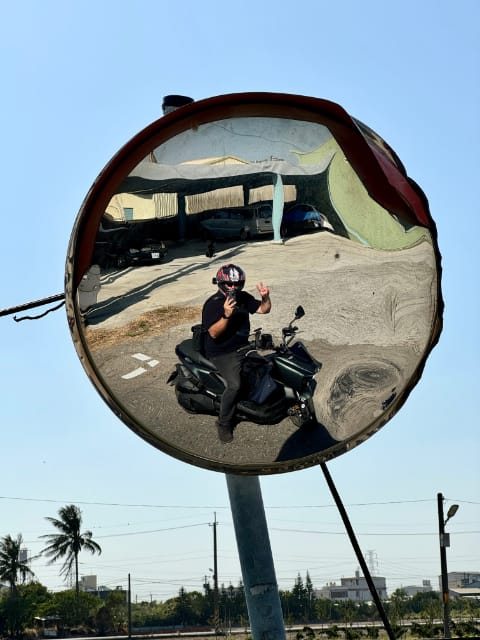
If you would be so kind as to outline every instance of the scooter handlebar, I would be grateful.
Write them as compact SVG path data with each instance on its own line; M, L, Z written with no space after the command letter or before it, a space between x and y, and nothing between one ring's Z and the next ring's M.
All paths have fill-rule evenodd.
M293 335L294 334L298 331L298 327L294 326L295 327L287 327L282 329L282 334L285 336Z

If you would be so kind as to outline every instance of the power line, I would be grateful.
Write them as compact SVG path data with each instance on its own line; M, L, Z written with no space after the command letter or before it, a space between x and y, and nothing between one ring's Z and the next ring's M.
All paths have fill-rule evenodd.
M143 508L176 509L230 509L230 506L207 505L176 505L132 503L84 501L68 499L60 499L36 498L13 496L0 496L0 500L26 501L31 502L62 503L73 503L81 505L122 507ZM427 499L397 500L392 500L368 502L350 503L348 507L371 506L376 506L402 504L410 504L432 502L436 501L428 497ZM265 506L265 508L273 510L278 509L294 509L331 508L335 506L332 502L328 504L281 505ZM480 502L454 499L456 503L479 505Z
M342 531L336 532L315 530L293 529L270 527L271 530L293 533L303 533L325 535L329 535L344 536L346 532ZM427 532L419 533L413 532L411 533L403 532L385 533L373 532L364 532L359 535L365 536L369 535L374 536L413 536L427 536L438 535L438 532ZM478 534L480 531L455 531L455 536L459 534Z
M114 503L102 502L86 501L67 499L30 498L26 497L0 496L0 500L8 500L34 502L59 503L67 503L81 505L104 506L142 508L181 509L228 509L228 506L218 506L214 507L211 505L167 505L134 503Z
M118 537L122 537L136 535L155 533L195 527L204 526L210 524L207 522L203 523L200 523L180 526L158 529L142 531L130 532L115 534L108 534L104 535L96 536L96 539L100 539Z
M49 313L58 309L64 304L65 296L64 292L49 297L8 308L2 309L0 311L0 317L13 314L13 313L25 311L30 309L60 301L61 303L50 309L37 316L25 316L18 319L15 315L13 319L17 322L24 320L35 320L43 317Z

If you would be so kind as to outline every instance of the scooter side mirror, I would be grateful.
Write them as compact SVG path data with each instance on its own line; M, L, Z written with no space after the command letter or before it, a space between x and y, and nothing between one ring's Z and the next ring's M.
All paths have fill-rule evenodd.
M298 306L295 312L295 319L299 319L302 318L305 314L305 312L302 306Z

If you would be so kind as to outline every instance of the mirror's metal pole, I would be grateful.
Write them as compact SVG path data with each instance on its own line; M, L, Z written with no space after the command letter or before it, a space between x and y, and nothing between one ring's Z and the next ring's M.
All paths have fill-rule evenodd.
M227 474L226 478L241 567L252 636L254 640L282 640L286 637L279 593L275 573L267 525L259 480L258 476L239 476Z

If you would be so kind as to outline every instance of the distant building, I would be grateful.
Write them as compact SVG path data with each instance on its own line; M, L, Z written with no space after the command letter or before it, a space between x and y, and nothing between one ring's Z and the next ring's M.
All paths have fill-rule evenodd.
M79 586L80 590L90 593L100 598L104 601L108 599L109 594L113 591L117 592L121 592L124 596L126 602L127 598L127 591L120 586L118 586L114 589L102 585L97 587L97 575L90 575L88 576L82 576L79 582Z
M480 572L449 572L447 576L450 596L453 599L462 597L480 599ZM442 589L441 584L441 575L439 578L440 591Z
M58 635L58 626L61 621L61 618L55 615L52 615L44 617L34 617L34 625L37 631L38 636L45 638L56 638Z
M449 572L447 576L448 580L448 586L451 588L463 587L467 587L474 583L480 583L480 572ZM441 576L439 576L439 584L440 592L442 589Z
M348 578L340 578L340 585L333 581L322 588L315 591L315 596L321 598L325 598L338 601L349 600L356 602L365 602L372 601L372 596L366 580L363 576L360 576L360 572L356 571L354 577ZM372 579L378 594L381 599L387 599L386 578L372 575Z
M401 589L408 597L412 597L418 593L432 592L432 586L430 580L423 580L421 586L416 585L402 586Z
M97 575L88 575L86 576L81 576L79 583L79 589L83 591L97 591Z

